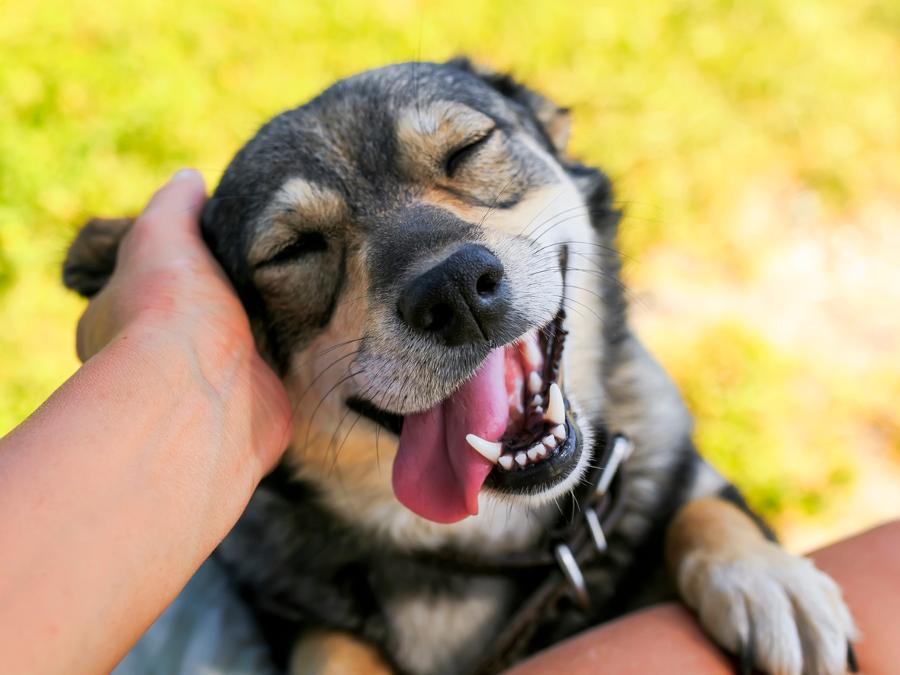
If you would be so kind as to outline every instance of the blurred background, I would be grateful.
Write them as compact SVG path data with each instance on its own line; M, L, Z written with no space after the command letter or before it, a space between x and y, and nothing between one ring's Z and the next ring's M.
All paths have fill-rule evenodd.
M133 214L176 168L195 165L212 186L238 147L271 115L303 102L340 77L392 61L445 59L460 53L520 77L574 111L572 154L611 173L625 215L621 235L634 324L679 383L697 420L697 439L703 452L745 491L753 505L773 521L792 549L802 550L900 513L900 79L900 4L897 0L607 1L304 2L43 0L35 4L0 2L0 435L12 429L75 370L74 326L84 303L60 285L60 261L78 225L91 216Z

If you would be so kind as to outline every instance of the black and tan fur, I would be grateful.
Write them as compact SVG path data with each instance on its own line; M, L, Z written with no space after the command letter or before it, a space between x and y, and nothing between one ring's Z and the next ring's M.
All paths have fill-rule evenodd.
M637 447L627 466L628 502L604 563L587 572L595 613L549 616L531 650L604 619L678 591L718 642L772 673L841 673L853 625L836 586L807 560L786 554L756 525L736 491L697 455L691 442L691 420L673 384L628 328L615 241L618 216L606 176L566 157L567 112L507 77L478 70L463 59L445 64L412 63L390 66L341 81L307 104L274 118L235 156L203 213L202 226L207 243L228 273L248 311L261 351L281 374L295 405L295 434L277 476L259 489L242 520L218 551L285 662L293 650L295 672L355 672L374 646L384 668L411 673L466 673L534 582L439 571L419 564L411 553L424 550L519 551L534 547L557 512L556 499L576 484L590 456L592 431L601 425L628 435ZM479 515L449 526L428 522L398 504L390 487L390 467L398 439L391 427L401 415L423 409L445 398L479 365L487 351L551 320L564 286L558 263L560 247L569 247L566 306L570 317L566 387L585 432L586 457L567 480L541 494L482 494ZM449 348L408 333L395 313L398 290L404 282L469 241L485 246L502 261L515 308L491 342ZM65 263L65 283L86 295L96 292L111 271L122 223L98 221L80 234Z

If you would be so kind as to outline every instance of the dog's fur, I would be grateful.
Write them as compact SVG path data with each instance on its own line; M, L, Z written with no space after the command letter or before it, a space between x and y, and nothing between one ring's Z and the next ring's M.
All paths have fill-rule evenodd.
M556 498L576 485L590 459L593 434L601 425L629 436L637 448L627 463L627 507L603 563L586 571L594 613L564 612L545 619L532 651L583 627L678 591L717 642L771 673L842 673L853 625L836 585L809 562L779 549L733 488L697 455L690 440L691 422L676 388L628 328L615 239L618 217L605 174L567 158L568 112L506 76L483 71L460 59L445 64L409 63L370 71L339 82L309 103L275 117L236 155L205 209L201 223L206 241L229 275L251 318L260 350L282 377L295 405L295 433L280 470L290 481L260 487L239 524L218 551L261 620L281 659L289 658L280 637L293 642L295 671L344 672L382 667L408 673L463 673L473 667L528 589L518 580L439 571L417 564L409 552L441 549L511 552L535 547L557 512ZM564 285L557 260L562 245L569 250L566 303L571 330L566 349L566 389L585 438L582 459L566 480L533 494L481 493L479 514L448 526L425 521L398 503L391 489L390 467L398 443L389 420L437 404L469 377L492 346L508 343L553 319ZM398 288L411 278L470 241L484 245L502 261L515 309L492 344L447 347L411 334L396 316ZM65 263L65 283L89 297L111 273L123 221L95 221L78 236ZM385 425L347 405L362 397L389 417Z

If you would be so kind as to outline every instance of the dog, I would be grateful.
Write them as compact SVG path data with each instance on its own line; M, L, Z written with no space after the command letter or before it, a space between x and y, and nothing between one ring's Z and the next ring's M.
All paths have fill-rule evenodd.
M295 409L293 438L278 469L261 484L241 520L216 553L260 621L277 662L295 672L394 672L411 674L493 672L570 634L638 607L678 594L717 643L734 654L742 672L834 674L853 666L854 624L837 585L807 559L786 553L733 487L698 455L691 440L691 419L673 383L629 328L615 234L620 220L607 176L568 157L569 112L521 83L460 58L444 63L400 63L342 79L308 103L271 119L234 157L202 214L203 237L230 278L248 313L259 350L283 379ZM116 247L130 220L93 220L79 233L64 262L64 284L88 297L101 288L114 268Z

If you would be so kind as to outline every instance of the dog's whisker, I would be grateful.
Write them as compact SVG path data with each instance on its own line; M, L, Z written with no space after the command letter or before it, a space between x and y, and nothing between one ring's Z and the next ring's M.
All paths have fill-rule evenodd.
M585 218L588 214L576 213L552 222L543 230L539 236L535 237L530 240L530 246L533 248L536 244L541 243L543 239L557 228L577 220ZM561 243L555 242L549 246L559 246Z
M375 441L376 463L376 467L379 474L381 474L382 468L381 463L380 448L379 444L380 440L380 436L382 428L381 425L376 425L375 430Z
M549 248L557 247L563 245L567 245L573 248L580 246L587 246L600 249L615 255L633 264L640 264L640 260L634 257L624 253L619 249L596 242L572 240L563 240L565 241L556 242L544 246L535 250L534 253L538 253ZM602 260L602 254L598 253L596 255L601 256Z
M354 343L362 342L366 339L364 335L360 337L351 339L334 344L298 362L291 367L295 370L297 370L313 361L322 357L336 350Z
M489 216L495 211L500 198L505 191L513 182L515 180L520 177L519 172L515 172L506 182L497 193L492 201L492 203L483 215L479 223L479 227L483 227Z
M295 403L295 411L305 397L320 378L330 369L342 361L348 358L352 358L359 354L359 350L356 349L336 359L314 376L310 382L302 391Z
M361 372L350 372L348 369L348 374L340 378L320 399L314 408L310 416L307 426L307 433L305 443L308 446L310 432L313 426L313 421L327 398L339 387L352 378L358 376Z
M364 341L366 338L366 336L360 336L360 337L347 340L336 344L317 353L315 358L320 358L335 350L348 345L353 344Z
M556 192L552 199L542 206L540 210L531 217L531 218L519 232L517 236L522 237L527 236L526 232L537 219L548 209L556 203L556 200L560 198L565 192L565 187L561 187Z
M560 210L541 222L523 236L527 237L533 242L537 242L551 230L559 225L577 218L581 218L590 213L589 207L583 205L579 205ZM547 226L547 229L539 234L537 233Z
M332 468L338 467L338 464L340 453L353 431L356 425L363 415L356 413L353 421L344 436L342 441L335 451L332 461ZM338 430L343 423L344 418L342 418L341 423L338 427Z
M637 306L645 310L647 309L644 300L623 282L614 275L598 269L593 269L566 267L567 271L575 271L591 275L611 283L623 292L629 303ZM602 294L597 291L580 286L568 281L565 287L581 290L594 296L601 300L601 302L607 302ZM532 279L537 278L544 274L548 274L558 272L558 268L545 268L534 270L531 274ZM540 283L531 283L538 288L542 287Z

